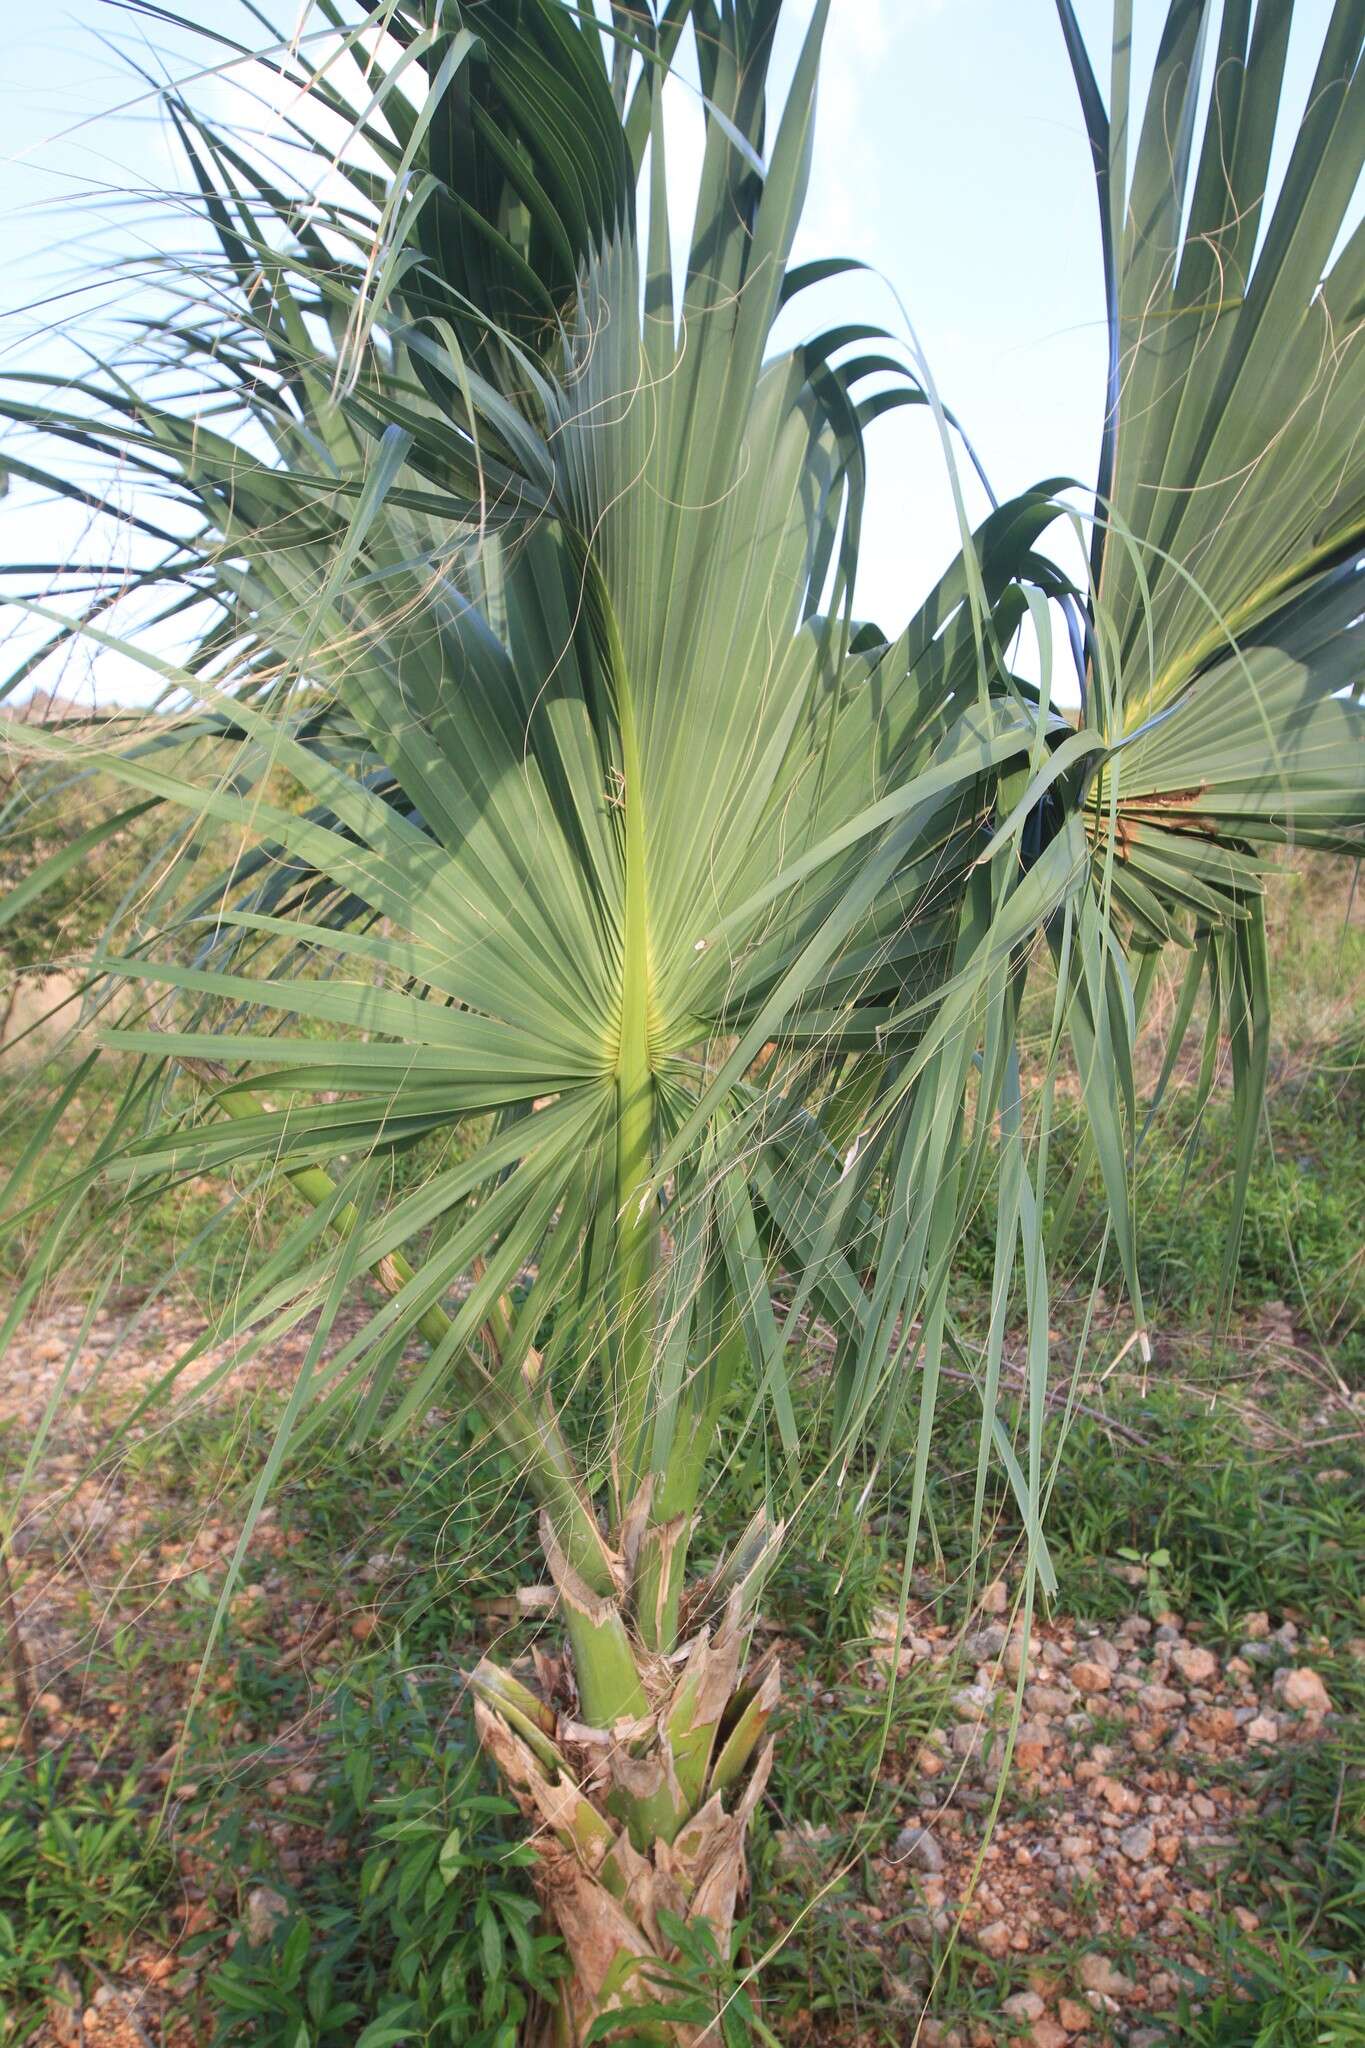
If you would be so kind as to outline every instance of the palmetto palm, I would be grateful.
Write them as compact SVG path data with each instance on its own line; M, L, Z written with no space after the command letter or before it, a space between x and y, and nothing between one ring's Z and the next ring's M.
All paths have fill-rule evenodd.
M1060 503L1052 483L994 510L897 638L851 618L866 427L891 404L938 402L876 335L840 326L775 351L777 313L840 266L788 267L806 179L825 0L819 1L780 115L764 99L780 0L682 0L577 11L558 0L369 0L369 21L320 0L324 37L272 49L295 153L286 170L169 100L222 261L180 273L176 308L118 366L60 391L11 382L9 416L137 469L175 545L149 577L216 608L186 667L131 646L182 705L178 726L104 749L95 763L231 852L225 870L101 969L148 1004L109 1037L139 1063L99 1172L136 1186L248 1164L288 1175L308 1205L232 1306L258 1343L323 1310L284 1432L421 1417L437 1394L478 1414L534 1490L570 1653L523 1679L485 1662L472 1677L481 1735L538 1831L542 1890L575 1966L561 2023L581 2039L604 2008L638 2002L689 1917L725 1943L742 1879L744 1832L769 1770L777 1664L746 1665L754 1604L789 1502L832 1483L908 1399L919 1412L911 1525L925 1486L954 1248L989 1179L997 1184L997 1283L982 1375L982 1461L1004 1459L1039 1563L1048 1276L1042 1215L1052 1074L1070 1044L1140 1327L1129 1188L1136 1123L1130 1044L1160 950L1190 948L1178 1037L1204 975L1228 1033L1249 1148L1266 1041L1257 851L1283 840L1357 850L1364 808L1356 567L1365 536L1360 229L1323 276L1360 169L1360 10L1338 5L1280 197L1260 220L1290 5L1174 0L1130 176L1124 8L1106 114L1066 0L1058 0L1094 147L1111 290L1114 366L1090 589L1077 591L1037 546ZM688 1552L723 1409L739 1396L774 1448L770 1506L702 1581L688 1581ZM694 230L683 263L671 248L662 80L690 49L707 120ZM1073 627L1087 694L1075 730L1011 667L1017 632L1052 609ZM1037 1117L1023 1117L1015 1018L1038 934L1049 938L1059 993ZM1018 1459L993 1412L1018 1250L1030 1336L1028 1438ZM812 1315L836 1338L819 1439L797 1425L788 1364ZM466 1144L409 1193L384 1198L391 1155L462 1124ZM367 1270L385 1304L322 1365L336 1305ZM1216 61L1215 96L1197 148L1200 81ZM308 198L297 149L332 168ZM26 472L80 490L55 460ZM415 1332L428 1361L399 1368Z

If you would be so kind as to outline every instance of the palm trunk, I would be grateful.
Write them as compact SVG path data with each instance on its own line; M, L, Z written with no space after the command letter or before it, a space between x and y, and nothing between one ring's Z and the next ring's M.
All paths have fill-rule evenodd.
M539 1895L568 1952L571 1967L553 2037L554 2048L583 2043L601 2016L650 2003L679 1952L668 1936L668 1920L709 1930L717 1956L728 1961L736 1905L746 1886L746 1833L772 1767L773 1743L767 1732L780 1695L780 1669L775 1655L747 1664L755 1605L783 1529L760 1512L715 1572L684 1591L687 1545L707 1434L705 1410L663 1474L646 1476L619 1522L616 1550L604 1538L531 1357L518 1366L503 1356L499 1332L485 1332L489 1358L451 1361L497 1436L519 1462L541 1503L541 1544L558 1597L569 1647L559 1656L534 1655L524 1678L482 1660L471 1679L478 1736L534 1830ZM642 1338L644 1277L627 1263L619 1298L630 1334L626 1388L635 1401L650 1358ZM719 2038L710 2026L664 2020L632 2035L674 2048L695 2048ZM236 1118L260 1109L248 1090L223 1091L229 1075L204 1061L181 1064L217 1090L218 1107ZM323 1170L285 1169L298 1195L314 1206L334 1199L336 1186ZM412 1278L406 1259L392 1253L373 1269L373 1277L391 1294ZM451 1325L434 1305L417 1326L428 1345L439 1345ZM343 1206L331 1224L343 1236L358 1224L355 1209ZM637 1240L627 1247L642 1269L649 1261ZM644 1411L636 1407L635 1454L637 1460Z
M557 2042L582 2044L602 2017L661 1998L663 1976L679 1959L670 1924L706 1928L720 1957L728 1960L736 1906L746 1887L746 1833L772 1767L773 1743L768 1728L780 1695L780 1670L774 1655L746 1667L754 1602L765 1559L780 1532L758 1523L722 1569L683 1602L684 1643L670 1653L645 1648L637 1628L629 1631L633 1667L645 1709L606 1721L583 1715L584 1698L602 1690L582 1626L572 1628L573 1657L536 1655L523 1679L484 1660L472 1675L477 1733L533 1829L538 1858L535 1882L545 1910L565 1943L571 1965L558 2018ZM546 1519L541 1530L545 1552L568 1622L588 1617L617 1643L616 1628L631 1616L648 1544L624 1531L620 1595L606 1602L591 1594L564 1558ZM720 2039L711 2026L662 2018L632 2037L687 2047Z

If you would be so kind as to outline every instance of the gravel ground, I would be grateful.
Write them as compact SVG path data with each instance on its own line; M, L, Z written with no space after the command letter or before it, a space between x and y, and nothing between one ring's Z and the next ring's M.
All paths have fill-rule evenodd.
M988 1588L965 1634L954 1633L916 1606L903 1627L895 1682L911 1686L928 1675L951 1687L940 1727L900 1764L905 1804L891 1854L873 1860L870 1903L849 1904L861 1939L875 1944L883 1920L919 1939L922 1966L887 1965L889 1995L904 2014L904 2039L931 2048L976 2048L1002 2039L997 2027L948 2025L925 2015L935 1949L949 1936L990 1963L1013 1962L1026 1983L1002 2007L1012 2037L1038 2048L1114 2040L1138 2048L1170 2038L1153 2021L1173 2006L1180 1971L1207 1963L1199 1932L1219 1876L1234 1869L1257 1804L1250 1768L1272 1748L1316 1741L1334 1709L1315 1661L1321 1647L1291 1619L1274 1628L1264 1613L1241 1616L1236 1649L1216 1651L1176 1614L1133 1613L1102 1631L1059 1617L1024 1630L1011 1610L1016 1589L1001 1581ZM85 1330L70 1313L32 1325L11 1348L0 1393L6 1475L12 1485L59 1386L59 1421L37 1462L14 1552L16 1589L38 1700L39 1742L68 1750L78 1777L127 1743L142 1702L134 1685L122 1699L99 1696L85 1675L116 1614L154 1632L162 1596L185 1580L220 1569L236 1532L212 1507L172 1539L148 1543L147 1527L164 1528L164 1510L125 1458L83 1477L116 1417L128 1417L196 1327L182 1308L149 1312L119 1348L111 1316ZM228 1926L241 1903L223 1898L190 1833L180 1836L181 1896L173 1941L137 1943L80 2014L65 2007L75 1982L59 1982L39 2048L201 2048L197 1965L180 1952L187 1938ZM363 1643L376 1622L361 1570L351 1606L327 1612L290 1575L288 1546L267 1509L253 1543L266 1573L233 1604L242 1633L325 1679L346 1642ZM273 1813L309 1792L315 1721L279 1729L270 1753L262 1819L287 1874L324 1852L321 1837ZM223 1348L196 1361L182 1392L217 1375L210 1397L226 1407L291 1380L307 1342L306 1330L244 1368ZM831 1858L825 1831L796 1828L779 1837L787 1868L824 1884ZM888 1684L897 1617L884 1613L865 1681ZM186 1801L173 1746L143 1774ZM247 1924L274 1911L271 1889L258 1885L245 1899ZM131 1426L131 1442L167 1425L161 1408ZM187 1660L181 1680L186 1698L196 1674ZM1244 1930L1255 1932L1256 1915L1238 1908Z

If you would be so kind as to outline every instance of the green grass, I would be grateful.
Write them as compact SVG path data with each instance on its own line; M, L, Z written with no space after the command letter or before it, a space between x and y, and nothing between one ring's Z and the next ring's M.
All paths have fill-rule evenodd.
M381 1453L310 1445L282 1479L269 1528L273 1548L252 1553L246 1583L285 1578L287 1600L344 1626L314 1659L290 1664L244 1600L215 1651L181 1775L196 1781L195 1828L211 1819L210 1890L243 1902L259 1883L281 1892L289 1909L267 1942L223 1952L220 1935L203 1937L208 2007L221 2040L296 2046L301 2023L327 2048L414 2013L432 2043L501 2042L500 2031L552 1965L533 1928L517 1827L472 1748L456 1669L496 1627L502 1656L530 1646L536 1626L488 1619L475 1603L515 1587L532 1524L512 1474L434 1434ZM943 1961L935 2009L953 2020L985 2014L998 1990L917 1928L906 1901L878 1901L873 1859L899 1823L899 1763L943 1716L946 1676L914 1672L897 1687L884 1754L885 1695L866 1667L872 1609L895 1591L901 1531L872 1507L864 1530L847 1507L819 1542L789 1551L770 1584L764 1622L787 1641L787 1700L779 1761L752 1848L763 1912L746 1930L755 1951L786 1937L764 1981L763 2023L803 2040L856 2020L866 2042L898 2040L894 1983L919 1984ZM1343 1641L1359 1611L1360 1475L1321 1484L1286 1460L1269 1470L1238 1411L1173 1387L1131 1404L1173 1465L1119 1459L1097 1424L1076 1426L1051 1522L1064 1611L1118 1614L1136 1597L1110 1568L1121 1546L1168 1549L1170 1597L1212 1624L1251 1605L1305 1611L1304 1528L1336 1529L1311 1578L1312 1618L1341 1648L1322 1668L1335 1698L1349 1704L1362 1681ZM167 1853L154 1827L160 1794L137 1789L136 1771L166 1743L224 1569L221 1553L158 1600L155 1630L108 1629L83 1671L86 1691L131 1705L92 1785L66 1779L52 1797L83 1828L112 1800L124 1819L110 1899L134 1898L144 1925L164 1908ZM1321 1853L1338 1784L1325 1751L1272 1759L1272 1813L1257 1847L1258 1893L1284 1899L1283 1954L1349 1953L1362 1934L1356 1793L1344 1797L1331 1860ZM131 1451L131 1479L161 1505L141 1538L149 1545L232 1513L272 1431L277 1398L263 1395L232 1416L203 1410ZM74 1970L117 1939L120 1920L26 1904L27 1877L5 1894L31 1978L12 1993L20 2011L44 1995L33 1969L56 1954L54 1927ZM307 1728L313 1784L274 1812L280 1824L316 1832L323 1847L288 1879L261 1824L280 1730ZM1234 1982L1267 1962L1224 1915L1209 1934ZM788 1856L778 1830L816 1829L822 1892ZM753 1477L737 1467L716 1504L719 1531L743 1522ZM937 1481L940 1532L960 1515L964 1473ZM943 1612L953 1612L956 1558L945 1553L937 1580ZM946 1443L970 1444L971 1416L949 1407ZM377 1632L357 1645L346 1618L373 1606ZM876 1904L900 1913L863 1939L859 1920ZM1302 1972L1320 2006L1336 1977ZM476 1902L490 1885L504 1903L480 1919ZM1218 2011L1214 1984L1191 2001ZM1288 1992L1264 1985L1269 2013Z
M1222 1973L1232 1988L1210 1985L1182 2004L1169 2038L1190 2048L1352 2048L1365 2041L1365 1993L1340 1959L1320 1956L1312 1947L1292 1937L1278 1939L1270 1950L1231 1933L1226 1943Z
M1343 1375L1359 1383L1365 1375L1365 1266L1358 1223L1365 1197L1365 1067L1343 1065L1342 1070L1298 1073L1275 1094L1269 1139L1262 1143L1248 1191L1236 1282L1236 1307L1245 1315L1270 1302L1282 1302L1313 1343L1330 1352ZM1148 1139L1139 1173L1140 1272L1152 1304L1170 1321L1199 1324L1216 1310L1230 1208L1231 1140L1226 1117L1216 1110L1196 1129L1176 1098L1171 1113ZM1072 1256L1079 1268L1096 1237L1082 1213Z
M1052 1506L1048 1537L1060 1575L1062 1608L1103 1618L1130 1610L1133 1592L1112 1568L1126 1556L1167 1553L1159 1576L1172 1608L1210 1623L1226 1642L1236 1638L1238 1617L1260 1608L1278 1616L1301 1606L1309 1587L1316 1624L1347 1629L1358 1619L1365 1585L1365 1462L1358 1447L1335 1447L1331 1470L1346 1476L1323 1481L1289 1455L1258 1457L1245 1424L1228 1406L1212 1411L1197 1394L1159 1389L1146 1399L1114 1404L1116 1415L1139 1420L1158 1463L1112 1443L1100 1425L1083 1417L1071 1434Z
M1261 1803L1254 1820L1242 1826L1243 1866L1255 1877L1222 1886L1211 1930L1218 1968L1189 1984L1173 2022L1172 2040L1205 2048L1341 2048L1365 2041L1365 1985L1360 1980L1365 1931L1365 1663L1349 1653L1322 1664L1339 1715L1332 1733L1317 1741L1266 1754L1249 1775L1243 1765L1236 1772L1238 1789L1255 1791ZM1251 1933L1239 1926L1233 1908L1253 1908L1261 1924Z
M96 1964L116 1971L136 1938L162 1929L172 1873L167 1848L148 1824L146 1805L131 1774L87 1784L66 1768L61 1758L42 1757L35 1773L17 1756L0 1764L0 2040L25 2041L50 1997L71 2002Z
M227 1807L216 1831L215 1850L248 1898L250 1876L268 1877L279 1917L217 1959L208 1989L218 2017L213 2042L267 2048L378 2048L408 2038L447 2048L513 2048L522 2021L539 1995L552 1995L560 1964L557 1943L541 1931L525 1874L535 1852L521 1839L512 1802L492 1791L464 1715L412 1680L395 1659L375 1657L348 1678L335 1697L318 1779L306 1799L307 1818L321 1829L322 1843L303 1884L289 1885L266 1866L253 1871L261 1844L242 1811Z
M167 1835L151 1766L175 1735L226 1562L221 1549L157 1597L150 1627L135 1584L85 1601L82 1688L117 1708L85 1778L52 1761L35 1788L15 1764L0 1779L0 1994L15 2042L34 2030L55 1980L89 1994L136 1934L165 1932L177 1849L189 1827L207 1888L241 1908L257 1884L280 1891L288 1909L267 1941L224 1949L220 1931L196 1936L205 2015L219 2042L308 2048L416 2037L505 2048L522 2007L552 1980L555 1958L533 1924L519 1828L473 1750L457 1671L495 1631L504 1658L529 1649L537 1627L488 1617L479 1604L516 1588L535 1549L533 1512L506 1461L475 1449L455 1419L380 1450L315 1439L290 1460L219 1644L180 1772L200 1788ZM1048 1460L1061 1448L1047 1525L1062 1612L1101 1620L1171 1605L1229 1648L1248 1609L1298 1619L1337 1704L1360 1716L1365 1672L1352 1650L1365 1596L1365 1461L1358 1436L1302 1453L1335 1379L1361 1385L1365 1296L1358 1219L1365 1211L1365 1067L1341 1007L1361 950L1325 917L1276 927L1281 1067L1251 1185L1232 1322L1215 1328L1232 1134L1217 1092L1195 1131L1181 1086L1145 1142L1140 1178L1143 1266L1158 1351L1149 1373L1119 1371L1085 1399L1143 1439L1140 1448L1088 1415L1046 1426ZM937 1977L934 2011L962 2029L989 2021L1006 1984L878 1894L874 1859L898 1824L903 1760L944 1714L945 1676L915 1671L897 1686L890 1718L867 1661L876 1607L897 1595L914 1418L899 1417L872 1498L856 1512L865 1465L852 1474L839 1504L783 1555L766 1591L764 1625L783 1637L787 1695L778 1764L752 1840L760 1913L743 1931L752 1954L786 1936L764 1979L761 2021L784 2039L903 2040L909 1993ZM1365 1952L1362 1756L1348 1733L1259 1763L1267 1804L1250 1841L1251 1888L1220 1891L1202 1940L1210 1965L1171 2021L1171 2039L1200 2048L1282 2048L1365 2041L1359 1990L1344 1974ZM149 1504L141 1554L235 1520L277 1425L279 1396L261 1393L121 1445L126 1483ZM222 1200L216 1187L191 1183L127 1213L120 1280L132 1300L163 1274L169 1244L185 1254L176 1292L207 1309L225 1297L236 1264L259 1254L261 1215L244 1197L219 1233L195 1242ZM962 1616L977 1425L975 1395L953 1380L944 1386L915 1586L945 1621ZM706 1543L715 1550L749 1518L778 1449L742 1431L748 1404L738 1394L730 1439L736 1453L707 1508ZM1084 1192L1058 1249L1054 1375L1064 1373L1080 1326L1097 1210ZM992 1251L985 1216L955 1270L963 1328L979 1329ZM293 1661L254 1622L250 1587L268 1585L317 1642ZM267 1792L281 1730L306 1730L312 1785L274 1810ZM978 1579L1008 1565L1020 1532L1012 1497L993 1483ZM283 1873L263 1812L319 1847L291 1877ZM81 1157L107 1108L96 1095L90 1125L43 1163L50 1178ZM0 1151L12 1158L32 1119L16 1090ZM793 1863L788 1835L813 1829L813 1864ZM27 1252L17 1232L1 1252L13 1281ZM1263 1924L1249 1937L1231 1911L1249 1902ZM373 1609L379 1627L362 1643L350 1620ZM405 1183L430 1167L420 1153L399 1164ZM887 1913L874 1943L863 1934L871 1906Z

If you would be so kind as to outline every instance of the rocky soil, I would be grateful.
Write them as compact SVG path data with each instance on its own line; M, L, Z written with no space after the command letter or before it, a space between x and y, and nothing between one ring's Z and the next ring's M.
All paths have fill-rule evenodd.
M1315 1740L1333 1707L1307 1641L1292 1621L1272 1631L1266 1614L1246 1614L1236 1653L1221 1657L1169 1612L1156 1621L1135 1613L1104 1634L1059 1618L1025 1633L1006 1618L1007 1588L999 1582L986 1591L983 1614L960 1640L942 1628L909 1629L898 1660L907 1679L918 1665L964 1662L974 1675L951 1694L952 1720L922 1745L910 1765L914 1802L889 1858L877 1866L890 1894L913 1899L912 1923L926 1940L951 1933L992 1961L1013 1958L1024 1965L1029 1987L1005 2000L1004 2012L1032 2048L1063 2048L1067 2040L1124 2041L1137 2048L1169 2038L1146 2021L1175 2003L1179 1967L1202 1968L1197 1922L1213 1907L1212 1881L1240 1857L1238 1827L1256 1814L1256 1799L1238 1785L1238 1768L1272 1745ZM928 2048L967 2048L967 2036L925 2017L916 2039ZM919 2002L924 1978L900 1987L907 2007ZM1255 1929L1256 1916L1241 1908L1244 1929ZM984 2028L971 2046L999 2038ZM999 1792L1000 1812L982 1833Z
M866 1900L849 1906L851 1935L875 1945L882 1924L899 1930L886 1958L887 1990L904 2017L904 2040L928 2048L978 2048L1011 2037L1037 2048L1119 2041L1140 2048L1170 2038L1155 2022L1175 2004L1179 1972L1207 1962L1200 1932L1218 1881L1242 1856L1240 1831L1257 1809L1248 1769L1272 1747L1316 1741L1333 1710L1306 1625L1245 1614L1236 1645L1216 1649L1176 1615L1134 1612L1104 1632L1059 1617L1023 1630L1004 1581L987 1588L965 1634L948 1630L928 1603L913 1607L899 1636L889 1615L863 1675L870 1685L937 1683L949 1703L936 1731L894 1765L903 1789L902 1825L887 1854L872 1860ZM58 1389L60 1420L38 1456L14 1553L17 1596L38 1699L39 1742L68 1751L78 1776L121 1749L148 1700L133 1682L120 1697L98 1695L85 1676L115 1612L154 1632L164 1594L195 1574L219 1572L236 1533L207 1490L199 1521L165 1539L165 1510L127 1459L105 1460L98 1478L82 1477L115 1417L127 1417L196 1328L186 1310L153 1312L118 1346L112 1316L85 1329L69 1314L35 1325L11 1348L0 1393L0 1479L13 1486ZM199 2048L206 2035L188 2017L199 1974L181 1948L192 1935L273 1910L270 1888L257 1885L242 1902L218 1892L191 1839L180 1852L179 1932L171 1944L140 1943L103 1982L83 2014L63 2004L73 1987L59 1984L38 2048ZM288 1547L267 1511L254 1541L267 1566L235 1610L250 1638L321 1677L347 1640L362 1641L376 1623L361 1561L352 1606L324 1612L290 1576ZM987 1971L1009 1962L1018 1981L995 2024L945 2025L926 2012L935 1964L950 1936ZM273 1812L309 1789L310 1727L300 1722L271 1743L261 1819L287 1872L321 1851L321 1841ZM305 1331L246 1368L222 1348L196 1361L190 1380L213 1379L212 1400L231 1405L265 1383L289 1383L308 1340ZM791 1829L780 1839L787 1864L822 1885L830 1875L819 1831ZM186 1802L173 1746L143 1772ZM163 1720L188 1696L196 1666L186 1657L176 1699L156 1702ZM18 1739L13 1715L1 1683L0 1740ZM161 1409L132 1425L130 1443L166 1422Z

